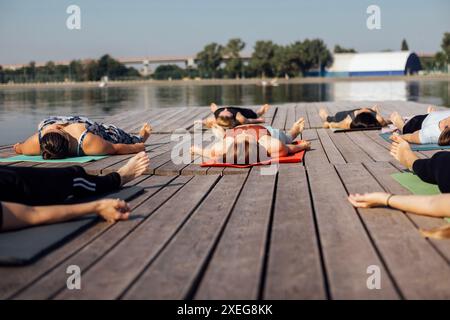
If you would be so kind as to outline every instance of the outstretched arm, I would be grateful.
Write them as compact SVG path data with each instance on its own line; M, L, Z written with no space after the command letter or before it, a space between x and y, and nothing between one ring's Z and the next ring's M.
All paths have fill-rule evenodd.
M415 131L414 133L410 134L399 135L399 137L408 142L409 143L417 144L421 144L420 136L419 135L419 131ZM392 137L391 140L393 140Z
M13 146L14 150L17 154L32 155L39 155L40 153L40 148L38 135L37 133L30 137L22 143L17 143Z
M353 194L348 197L349 201L356 207L367 208L381 206L386 206L389 199L389 206L396 209L421 215L424 215L436 217L450 217L450 194L444 194L428 196L410 195L391 195L387 193L376 192L374 193L369 193L361 195L359 194Z
M140 152L145 150L145 147L144 143L128 144L113 144L94 134L88 133L84 141L83 146L83 150L86 155L112 155L131 154Z
M125 201L112 199L102 199L102 200L79 204L69 205L65 205L43 206L33 207L15 203L11 203L5 202L1 204L3 208L3 222L2 231L22 228L35 225L55 223L69 220L84 216L88 214L96 213L109 222L128 219L130 210Z

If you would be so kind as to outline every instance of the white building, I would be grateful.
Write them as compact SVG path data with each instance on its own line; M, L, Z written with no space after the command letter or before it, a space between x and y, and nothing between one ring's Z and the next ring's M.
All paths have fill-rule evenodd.
M331 67L326 72L326 76L331 77L343 77L366 76L382 76L401 75L414 74L421 70L421 64L418 56L414 53L407 51L400 51L396 52L384 52L362 53L350 53L334 54L334 61Z

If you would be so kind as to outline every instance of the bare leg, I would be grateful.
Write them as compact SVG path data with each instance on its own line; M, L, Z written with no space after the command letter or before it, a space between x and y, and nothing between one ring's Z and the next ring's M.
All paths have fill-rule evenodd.
M311 143L308 141L302 141L301 143L294 145L295 144L290 144L286 145L289 151L289 154L294 154L303 150L308 150L310 149Z
M267 104L264 105L256 112L258 116L259 117L263 116L268 110L271 107Z
M397 112L393 112L390 116L390 119L395 126L401 131L402 131L405 124L403 119L401 115Z
M284 143L277 139L268 135L265 135L259 139L258 142L267 152L271 157L277 157L286 156L289 154L289 150L287 146Z
M327 121L327 119L329 115L327 111L323 108L322 107L319 111L319 115L323 122L324 120L324 122Z
M244 116L239 112L236 115L236 120L241 124L254 124L263 123L266 121L262 118L252 119L249 119Z
M140 176L148 169L150 162L148 155L144 152L140 152L130 159L125 165L118 169L117 173L121 176L121 186L136 178Z
M142 138L143 142L147 141L147 140L149 137L152 130L152 127L147 123L146 122L140 130L139 134Z
M407 167L407 168L411 170L414 162L419 158L415 155L415 154L411 149L409 143L402 139L401 137L395 135L391 137L394 140L391 146L391 149L390 154L403 165Z
M299 134L304 130L305 122L304 124L304 119L305 118L301 117L294 123L292 127L289 131L289 135L293 138L291 139L296 139Z

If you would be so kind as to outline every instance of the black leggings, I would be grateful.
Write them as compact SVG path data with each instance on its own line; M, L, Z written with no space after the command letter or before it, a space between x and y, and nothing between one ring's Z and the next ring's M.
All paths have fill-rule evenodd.
M441 151L435 154L429 159L419 159L414 162L413 167L413 171L424 181L433 184L437 184L439 188L442 193L450 193L450 152Z
M421 130L423 122L428 115L419 115L412 117L404 126L402 132L404 134L408 134L413 133L419 130Z
M60 204L72 199L85 198L110 192L120 188L121 182L121 176L116 172L103 176L88 175L83 168L79 166L73 166L61 168L43 168L0 166L0 201L20 203L28 205L41 205Z

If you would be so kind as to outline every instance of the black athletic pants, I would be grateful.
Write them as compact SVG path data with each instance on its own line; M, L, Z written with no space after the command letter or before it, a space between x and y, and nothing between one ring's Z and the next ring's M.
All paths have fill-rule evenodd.
M429 159L419 159L414 162L413 167L413 171L424 181L433 184L437 184L439 188L442 193L450 193L450 152L443 151L435 154Z
M41 205L60 204L71 198L83 198L110 192L119 189L121 184L121 179L119 174L115 172L104 176L88 175L83 168L79 166L73 166L61 168L43 168L0 166L0 201L20 203L28 205Z

